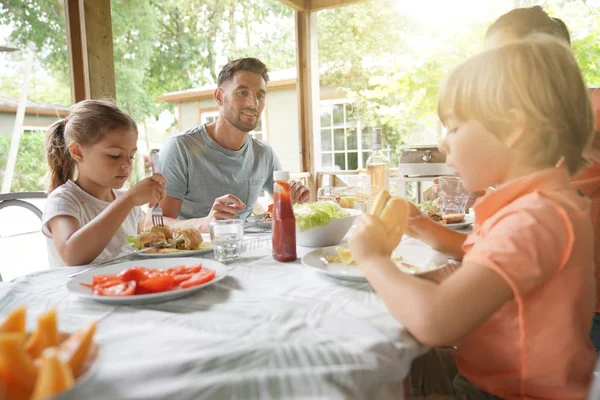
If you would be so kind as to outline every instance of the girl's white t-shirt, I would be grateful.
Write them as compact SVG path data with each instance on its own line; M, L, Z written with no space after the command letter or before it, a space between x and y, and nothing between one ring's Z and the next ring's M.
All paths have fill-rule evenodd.
M83 226L91 221L109 206L111 202L101 200L87 193L71 180L55 189L49 196L46 202L42 220L42 233L46 236L49 261L50 267L60 267L65 265L53 244L52 235L47 224L53 218L57 216L70 216L76 218L80 225ZM128 236L137 234L138 223L143 221L144 214L140 207L135 206L128 215L106 247L92 263L99 263L114 258L120 254ZM126 190L113 190L115 198L123 194Z

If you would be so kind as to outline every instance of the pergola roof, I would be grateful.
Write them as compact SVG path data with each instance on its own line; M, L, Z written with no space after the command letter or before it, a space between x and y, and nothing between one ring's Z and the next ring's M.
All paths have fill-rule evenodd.
M297 11L318 11L323 9L332 8L354 4L370 1L371 0L279 0L280 2L293 8Z

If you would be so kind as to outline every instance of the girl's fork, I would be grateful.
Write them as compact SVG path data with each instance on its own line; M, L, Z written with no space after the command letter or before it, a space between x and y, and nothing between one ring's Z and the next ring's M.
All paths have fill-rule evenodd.
M162 209L158 203L152 210L152 222L154 226L164 226L163 217L163 213ZM153 174L158 172L159 166L159 149L154 149L150 151L151 161L151 165Z

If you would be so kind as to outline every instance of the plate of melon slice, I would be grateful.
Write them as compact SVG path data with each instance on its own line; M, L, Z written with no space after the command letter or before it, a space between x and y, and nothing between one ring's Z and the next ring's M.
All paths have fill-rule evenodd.
M0 324L0 398L24 400L51 398L69 390L91 373L91 368L98 354L98 346L93 339L96 329L96 321L91 321L73 333L62 332L58 330L56 309L50 309L39 316L36 329L32 332L26 332L26 307L17 307Z

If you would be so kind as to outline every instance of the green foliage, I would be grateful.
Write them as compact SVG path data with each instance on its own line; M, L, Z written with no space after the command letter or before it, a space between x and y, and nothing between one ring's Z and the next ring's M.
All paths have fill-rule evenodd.
M45 133L41 131L25 131L21 137L19 149L11 189L12 192L31 191L44 191L48 188L44 178L47 168L44 150L44 137ZM0 137L0 182L3 181L6 164L11 143L12 134L2 134Z
M169 104L156 102L156 97L168 92L188 89L215 83L221 66L230 59L245 56L260 57L272 70L293 67L295 62L293 11L276 0L193 0L112 0L111 9L117 100L118 105L129 111L135 119L141 122L150 117L157 117L162 110L174 107ZM64 6L62 0L1 0L0 5L0 24L13 26L10 40L15 46L23 48L31 41L37 48L37 57L61 87L62 93L69 93L69 77ZM13 93L19 89L14 80L9 77L1 85L3 93ZM59 88L48 88L53 94Z
M322 74L323 82L346 91L349 97L356 99L361 121L371 127L379 126L383 129L384 142L394 150L392 157L394 163L402 145L411 137L420 136L436 137L439 131L439 124L436 112L439 87L447 73L463 60L481 50L487 27L500 15L492 15L476 24L463 26L450 36L443 31L418 26L399 11L392 0L375 0L362 4L321 12L318 16L319 42L319 61L326 74ZM515 1L515 8L540 4L552 15L562 18L571 30L574 52L581 66L586 81L592 86L600 86L600 18L598 7L585 6L581 1Z

